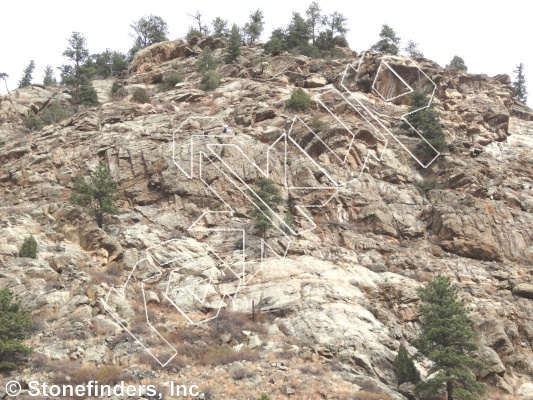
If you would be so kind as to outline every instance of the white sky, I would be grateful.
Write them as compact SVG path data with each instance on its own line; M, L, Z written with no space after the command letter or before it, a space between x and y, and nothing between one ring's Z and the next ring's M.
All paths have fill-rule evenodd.
M79 31L86 39L90 53L103 52L106 48L126 53L132 45L130 23L149 13L160 16L169 24L169 39L182 38L195 21L186 15L200 11L209 25L214 18L219 16L241 26L247 21L250 12L260 8L265 15L265 30L261 40L267 41L273 29L287 26L294 10L303 15L311 1L294 0L285 2L274 0L264 2L255 0L241 1L219 1L186 2L162 0L132 1L95 0L84 2L57 0L24 1L8 0L1 6L2 18L0 25L0 71L9 74L8 86L11 91L16 88L25 68L32 58L36 64L33 81L42 84L43 69L49 64L53 66L59 80L58 66L69 62L61 54L68 45L67 39L73 31ZM402 46L410 39L419 43L420 50L429 58L444 66L456 55L463 57L470 73L485 73L491 76L505 72L515 79L514 68L523 61L527 87L529 83L533 99L533 73L530 78L527 71L533 71L533 55L530 49L530 14L525 3L517 0L509 0L497 3L450 0L431 4L427 1L411 0L398 1L386 0L373 2L323 0L317 1L327 15L337 10L347 17L350 30L347 36L350 47L359 52L368 48L377 41L382 24L389 24L402 39ZM0 93L5 94L4 84L0 81Z

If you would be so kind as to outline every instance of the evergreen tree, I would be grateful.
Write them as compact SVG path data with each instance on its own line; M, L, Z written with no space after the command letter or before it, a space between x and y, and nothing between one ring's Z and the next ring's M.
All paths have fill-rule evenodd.
M121 72L127 69L128 64L126 55L122 53L108 49L107 48L104 52L91 55L90 60L84 65L87 69L87 76L96 76L103 79L107 79L109 77L118 75Z
M23 75L20 81L19 82L19 86L17 87L21 88L26 87L31 85L32 75L34 71L35 67L35 64L33 60L31 60L27 67L23 70Z
M334 37L336 32L343 36L347 34L349 30L347 26L348 19L342 14L337 11L324 17L323 22L322 20L323 25L327 26L331 33Z
M416 110L420 110L409 115L405 118L437 151L441 151L447 148L447 145L438 114L434 109L434 105L433 101L429 107L422 109L421 108L426 106L430 102L428 97L420 88L416 87L410 96L411 102L410 113ZM417 146L417 150L423 157L429 146L422 142ZM404 124L402 128L409 129L409 124Z
M525 78L523 73L524 65L525 64L521 63L516 67L517 69L513 72L517 74L516 76L516 80L512 83L515 90L515 95L518 100L524 103L528 102L527 101L527 92L525 84Z
M211 49L209 46L205 46L203 50L199 60L198 59L197 68L198 72L203 73L209 70L215 70L217 67L217 62L215 58L213 57Z
M25 239L21 248L19 252L19 257L24 257L36 259L37 255L37 243L34 237L32 235L30 236L25 238Z
M168 25L161 17L150 14L149 16L145 16L134 22L130 25L134 32L129 34L134 40L134 48L140 49L151 45L152 44L168 40L167 36L168 34Z
M285 44L284 48L290 51L295 50L297 51L308 46L311 38L311 32L310 27L303 17L298 12L293 12L293 16L289 25L286 30Z
M225 62L229 64L235 62L241 53L241 42L242 40L240 31L237 25L233 23L225 57Z
M396 56L399 52L399 47L401 40L396 34L396 33L388 24L384 24L379 35L381 39L375 44L370 49L391 54Z
M84 69L84 65L89 57L89 52L86 46L86 39L78 32L73 32L68 40L69 46L62 54L64 56L68 58L73 64L60 66L59 68L61 72L61 83L74 86L74 99L78 99L79 90L82 80L82 79L86 72Z
M77 176L75 182L71 197L70 199L72 203L86 207L93 215L99 227L102 228L105 214L118 214L116 203L118 196L117 192L118 186L112 177L109 168L100 160L99 164L95 172L91 174L89 181L81 175Z
M53 68L49 65L45 68L44 72L45 74L43 80L43 85L46 86L55 86L57 85L57 81L54 76Z
M254 183L257 188L255 191L256 195L262 199L262 202L258 200L254 201L255 206L250 212L250 216L255 219L254 227L261 236L265 237L267 231L272 225L271 221L272 217L271 213L269 209L275 209L275 207L283 202L283 199L278 188L274 182L267 178L259 178L254 181Z
M244 32L250 43L254 43L261 35L264 29L264 16L263 12L259 9L255 10L257 11L250 13L250 21L244 25Z
M27 312L21 309L20 302L14 302L12 290L3 287L0 291L0 371L9 371L15 369L21 361L21 357L30 355L33 350L22 343L28 336L32 327L32 321Z
M416 386L415 392L434 399L442 390L446 390L448 400L459 399L469 400L478 398L477 395L484 392L485 386L476 381L473 371L481 370L485 367L483 363L473 358L468 354L477 348L472 340L474 333L470 326L467 309L463 301L459 299L457 294L458 290L446 277L439 275L418 291L423 304L421 308L421 330L419 335L412 343L418 350L420 354L428 358L432 363L428 371L428 380L419 382Z
M454 56L450 63L451 64L446 65L446 69L454 70L463 71L467 72L468 69L463 59L460 57L456 55L457 56Z
M307 22L310 28L312 44L315 45L316 39L319 33L319 30L323 22L323 17L321 14L321 8L318 3L312 2L306 10Z
M406 45L405 49L404 49L408 56L412 58L420 58L424 57L423 53L418 49L418 43L416 43L412 40L409 40Z
M420 380L420 375L414 364L413 358L409 356L406 348L401 344L396 357L393 362L393 371L396 377L398 382L398 386L406 382L410 382L416 385Z
M229 37L228 20L222 19L221 17L216 17L212 22L213 37Z
M93 86L91 81L87 78L83 77L81 86L80 86L78 95L76 99L76 103L79 104L89 106L94 106L99 104L98 96L96 91Z

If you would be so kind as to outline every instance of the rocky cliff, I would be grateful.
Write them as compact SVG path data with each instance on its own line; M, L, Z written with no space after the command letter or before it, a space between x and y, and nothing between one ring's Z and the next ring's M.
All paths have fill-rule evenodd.
M409 388L398 389L390 366L399 347L417 334L419 301L416 289L439 273L452 277L469 308L480 356L490 368L480 376L489 386L487 398L533 398L533 279L530 266L533 258L533 112L515 99L508 75L491 77L446 70L429 60L386 56L376 53L347 53L347 59L317 60L286 54L263 58L261 46L245 46L237 63L217 67L223 82L212 92L202 91L196 64L203 47L210 46L215 57L223 56L225 41L209 38L185 43L181 41L158 43L139 52L121 80L125 96L111 97L112 81L94 81L102 105L84 110L39 132L27 132L21 121L30 112L43 113L53 101L69 103L68 88L25 88L0 99L0 287L10 286L36 321L35 333L28 342L36 350L26 365L10 377L25 382L35 378L52 383L86 381L91 375L109 381L153 382L165 388L170 380L199 385L206 398L257 399L264 391L274 398L401 399L409 395ZM415 158L418 137L400 124L409 106L407 85L434 88L434 100L450 147L441 154ZM99 160L105 160L120 188L119 215L108 216L101 230L87 211L68 202L76 175L94 172ZM278 185L284 201L264 239L255 234L249 212L253 207L253 180L266 175ZM309 112L294 112L284 106L294 88L303 87L313 98ZM21 243L30 234L38 240L38 259L18 258ZM157 85L175 69L186 78L173 89L162 92ZM149 91L151 103L141 104L130 101L136 87ZM289 230L282 217L295 214Z

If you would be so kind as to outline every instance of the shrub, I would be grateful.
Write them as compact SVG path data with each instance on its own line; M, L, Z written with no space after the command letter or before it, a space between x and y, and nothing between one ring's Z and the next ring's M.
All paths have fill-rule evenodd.
M192 27L190 27L185 37L186 40L189 41L194 37L198 37L199 38L203 37L203 34L198 30Z
M32 112L31 112L24 118L23 119L23 123L26 128L31 132L32 131L40 131L43 127L44 126L43 122L39 116Z
M290 98L286 104L287 108L297 111L305 111L309 109L311 105L311 100L309 95L301 88L297 88L297 89L293 91Z
M57 101L53 101L41 114L41 119L44 125L49 125L61 121L69 116L69 112L65 109L63 107L61 103Z
M76 101L79 104L89 106L94 106L99 104L98 97L97 93L92 84L90 80L84 79L81 85L79 90L79 94Z
M144 88L136 88L132 96L131 100L138 103L142 104L151 102L150 101L150 97Z
M37 243L34 237L32 236L28 236L30 237L26 237L21 248L19 253L19 257L24 257L31 258L35 259L37 255Z
M115 80L112 85L111 92L113 98L122 98L126 96L126 92L124 88L124 84L121 82L117 80Z
M270 397L264 392L260 395L262 396L258 399L261 400L270 400Z
M434 189L442 189L442 185L436 180L431 178L429 179L425 179L417 184L418 188L424 193L426 193Z
M178 72L173 72L163 78L163 82L160 87L162 91L166 91L174 89L176 84L181 82L185 79L184 78L182 74Z
M201 85L202 90L207 91L211 91L215 89L219 86L220 82L221 81L219 76L216 72L211 70L212 71L208 71L202 76Z

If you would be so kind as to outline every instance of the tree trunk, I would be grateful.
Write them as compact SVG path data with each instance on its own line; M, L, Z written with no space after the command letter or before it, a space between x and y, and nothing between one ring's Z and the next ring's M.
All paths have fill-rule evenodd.
M452 381L447 381L447 399L449 400L453 400L453 385Z

